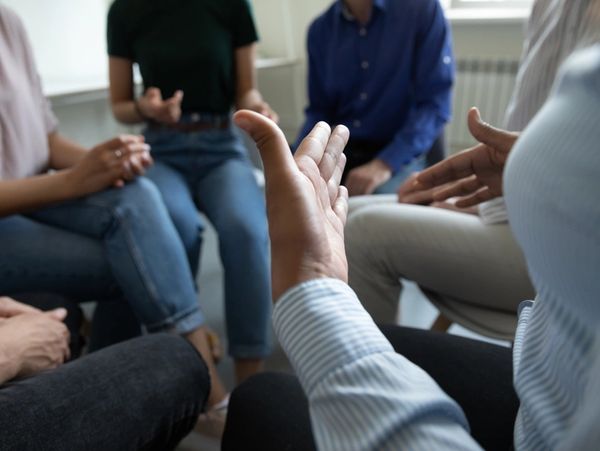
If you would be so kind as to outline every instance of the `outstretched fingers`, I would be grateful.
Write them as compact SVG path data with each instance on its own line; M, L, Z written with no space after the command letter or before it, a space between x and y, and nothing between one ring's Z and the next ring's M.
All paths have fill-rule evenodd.
M461 180L474 174L473 161L473 152L484 145L480 144L472 148L465 150L446 159L420 172L416 178L415 190L423 190L436 187L451 182Z
M482 203L488 201L497 197L488 187L484 187L469 196L465 197L458 200L455 205L460 208L466 208L481 204Z
M338 165L340 158L343 154L343 151L349 139L349 132L348 128L342 125L338 125L334 129L329 138L323 155L319 163L319 170L324 180L329 181L332 177Z
M335 214L341 221L342 229L340 232L343 231L343 227L346 222L348 211L348 192L345 186L339 186L336 198L332 205L332 208Z
M483 185L477 177L474 175L438 190L433 193L433 197L434 201L443 201L455 196L467 196L472 194L479 190Z

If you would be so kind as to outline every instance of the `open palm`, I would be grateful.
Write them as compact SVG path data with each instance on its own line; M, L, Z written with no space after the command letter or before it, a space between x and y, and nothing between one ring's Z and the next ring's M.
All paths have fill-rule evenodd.
M280 129L270 120L256 113L244 110L235 114L235 123L246 131L257 144L265 169L267 207L272 258L273 299L277 300L286 290L304 281L322 277L332 277L347 281L347 263L345 254L343 232L347 211L347 190L339 185L346 159L342 152L350 134L345 127L339 126L332 132L327 124L319 123L303 141L295 155L291 155L288 145Z
M515 133L497 129L482 121L477 109L473 108L469 112L468 121L470 132L480 143L474 147L458 153L423 171L416 178L416 183L419 190L426 190L445 185L433 194L433 200L442 201L452 197L461 196L455 205L462 208L469 207L502 195L502 184L504 168L509 154L519 135Z

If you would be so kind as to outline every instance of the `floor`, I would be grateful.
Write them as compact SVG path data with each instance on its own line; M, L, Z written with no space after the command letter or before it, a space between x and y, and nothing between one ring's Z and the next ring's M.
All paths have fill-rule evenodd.
M223 281L221 265L218 256L218 241L214 230L209 226L206 232L198 282L200 289L200 299L209 324L218 333L222 340L224 336L223 309ZM421 293L416 285L406 281L401 299L400 324L413 327L428 328L437 316L437 311ZM218 442L208 439L193 432L176 448L180 451L216 451L220 450ZM267 363L267 369L278 371L292 371L282 349L275 345L274 351ZM231 359L225 358L219 365L219 372L223 380L229 388L233 388L233 364ZM508 346L508 343L488 339L473 333L457 325L453 325L449 331L455 334L488 341Z

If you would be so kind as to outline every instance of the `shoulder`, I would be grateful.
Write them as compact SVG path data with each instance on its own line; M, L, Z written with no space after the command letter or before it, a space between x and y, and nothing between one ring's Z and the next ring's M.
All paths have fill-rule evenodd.
M590 92L594 92L596 96L600 95L600 43L593 46L579 51L570 56L565 62L559 72L557 77L558 83L557 88L559 92L572 89L583 90Z
M393 15L405 17L410 16L424 18L430 17L443 11L439 0L403 0L403 1L387 0L387 7Z
M326 34L331 30L333 26L338 13L336 2L334 2L330 7L314 19L310 25L307 32L309 43L312 39L316 39Z
M108 21L117 20L124 16L127 5L127 0L114 0L111 4L109 8L108 15Z
M14 34L20 36L25 36L25 28L19 16L11 9L1 4L0 5L0 20L3 26L9 33Z

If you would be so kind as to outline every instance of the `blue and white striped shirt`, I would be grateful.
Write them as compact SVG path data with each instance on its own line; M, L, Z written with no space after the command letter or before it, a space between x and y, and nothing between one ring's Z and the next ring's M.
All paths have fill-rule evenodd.
M538 295L535 303L524 307L521 313L514 346L514 381L521 403L515 427L515 449L520 450L562 449L566 450L597 449L600 445L600 291L600 202L600 45L570 58L559 89L525 131L513 150L505 171L505 190L511 224L525 254ZM331 279L317 279L296 286L282 296L273 312L275 329L308 397L313 429L320 450L450 450L480 449L470 435L467 422L459 406L445 394L425 372L394 351L363 308L353 291L343 282Z

